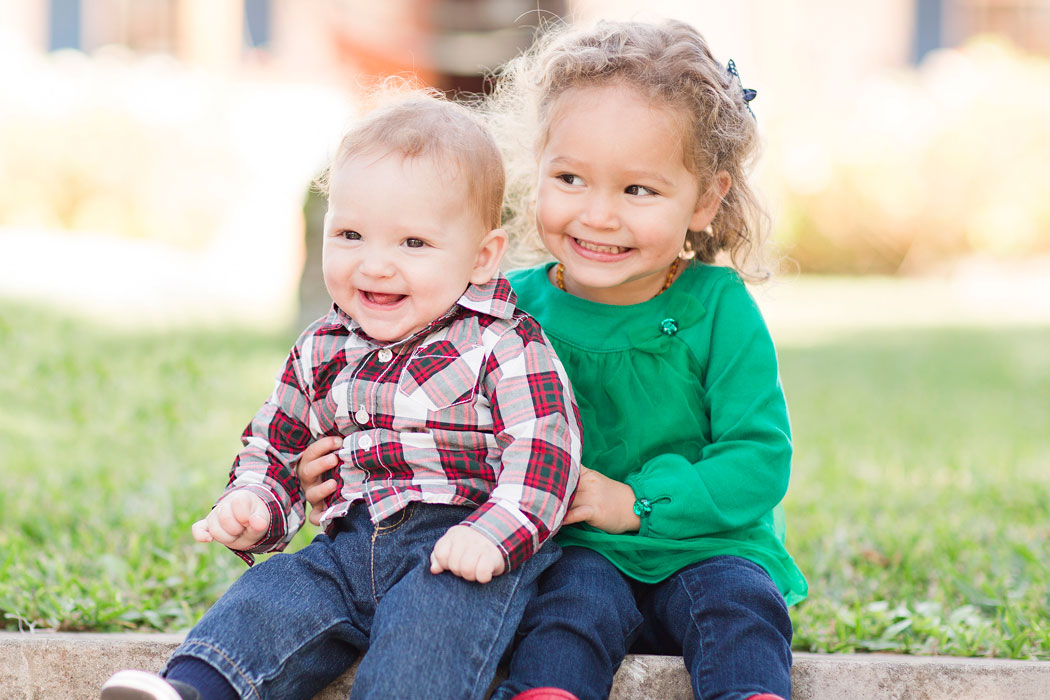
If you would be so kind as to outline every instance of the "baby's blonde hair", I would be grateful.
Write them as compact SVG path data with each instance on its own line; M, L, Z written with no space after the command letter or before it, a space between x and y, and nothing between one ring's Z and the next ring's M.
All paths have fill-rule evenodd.
M365 154L389 155L396 154L404 158L427 158L440 167L451 166L466 188L468 204L479 216L488 230L500 228L505 182L505 174L501 153L490 132L476 115L467 107L447 100L436 90L414 90L409 93L383 98L389 102L368 113L345 133L329 166L315 183L316 188L327 197L329 192L331 171L348 159Z
M733 182L707 232L688 231L685 248L703 262L713 262L719 253L725 252L734 268L751 281L769 278L762 255L769 221L746 177L758 153L759 141L754 117L750 112L738 79L713 57L703 37L693 27L681 21L667 20L658 23L602 21L589 28L564 27L546 32L527 53L509 62L498 74L488 114L504 149L508 166L508 195L505 223L515 244L510 259L518 264L533 260L543 247L534 229L536 158L545 145L558 99L571 89L621 85L629 86L645 97L674 110L681 118L685 164L698 178L703 193L720 170L729 174Z

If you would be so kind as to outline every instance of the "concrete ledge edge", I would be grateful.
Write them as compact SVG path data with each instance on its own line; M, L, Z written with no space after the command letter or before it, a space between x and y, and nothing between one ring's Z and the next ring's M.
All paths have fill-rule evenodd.
M927 657L887 654L820 654L796 653L793 671L793 700L844 700L861 697L894 700L1050 700L1050 661L1025 661L935 656ZM178 634L126 633L122 634L33 632L0 632L0 697L5 700L94 699L102 683L115 671L124 668L159 669L183 636ZM688 675L679 657L631 655L618 672L611 696L612 700L690 700L692 696ZM353 668L318 696L316 700L334 700L347 697L353 674Z

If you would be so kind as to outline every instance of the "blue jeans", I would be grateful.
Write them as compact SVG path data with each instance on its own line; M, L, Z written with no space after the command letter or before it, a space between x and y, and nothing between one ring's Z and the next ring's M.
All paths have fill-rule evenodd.
M607 699L615 672L627 653L681 655L690 674L694 698L706 700L739 700L764 692L791 698L791 622L782 596L764 569L745 559L723 555L688 566L660 583L646 584L627 578L601 555L583 547L565 547L562 558L541 576L539 594L527 605L510 665L508 678L491 698L505 700L530 687L556 687L571 691L582 700Z
M434 576L429 570L429 555L438 537L473 511L469 508L417 503L373 526L362 503L352 508L333 538L321 534L297 553L276 555L246 571L200 620L173 654L168 666L178 657L197 657L220 672L243 698L312 698L363 654L350 698L367 698L483 698L492 682L499 660L510 644L527 602L535 595L538 575L561 555L558 545L549 541L527 563L484 584L472 583L447 572Z

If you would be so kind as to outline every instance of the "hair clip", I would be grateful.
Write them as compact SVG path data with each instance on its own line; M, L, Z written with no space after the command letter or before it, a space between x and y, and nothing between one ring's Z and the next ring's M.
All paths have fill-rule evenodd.
M744 88L735 64L734 60L730 59L727 65L727 70L730 75L734 77L742 93L745 104L752 117L756 117L748 104L757 97L757 91L750 88Z

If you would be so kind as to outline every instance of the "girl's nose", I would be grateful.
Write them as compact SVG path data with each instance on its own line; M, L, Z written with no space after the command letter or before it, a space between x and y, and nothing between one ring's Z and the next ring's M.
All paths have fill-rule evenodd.
M589 195L580 214L580 222L592 229L599 230L612 230L618 228L618 220L615 203L612 197L598 193Z

